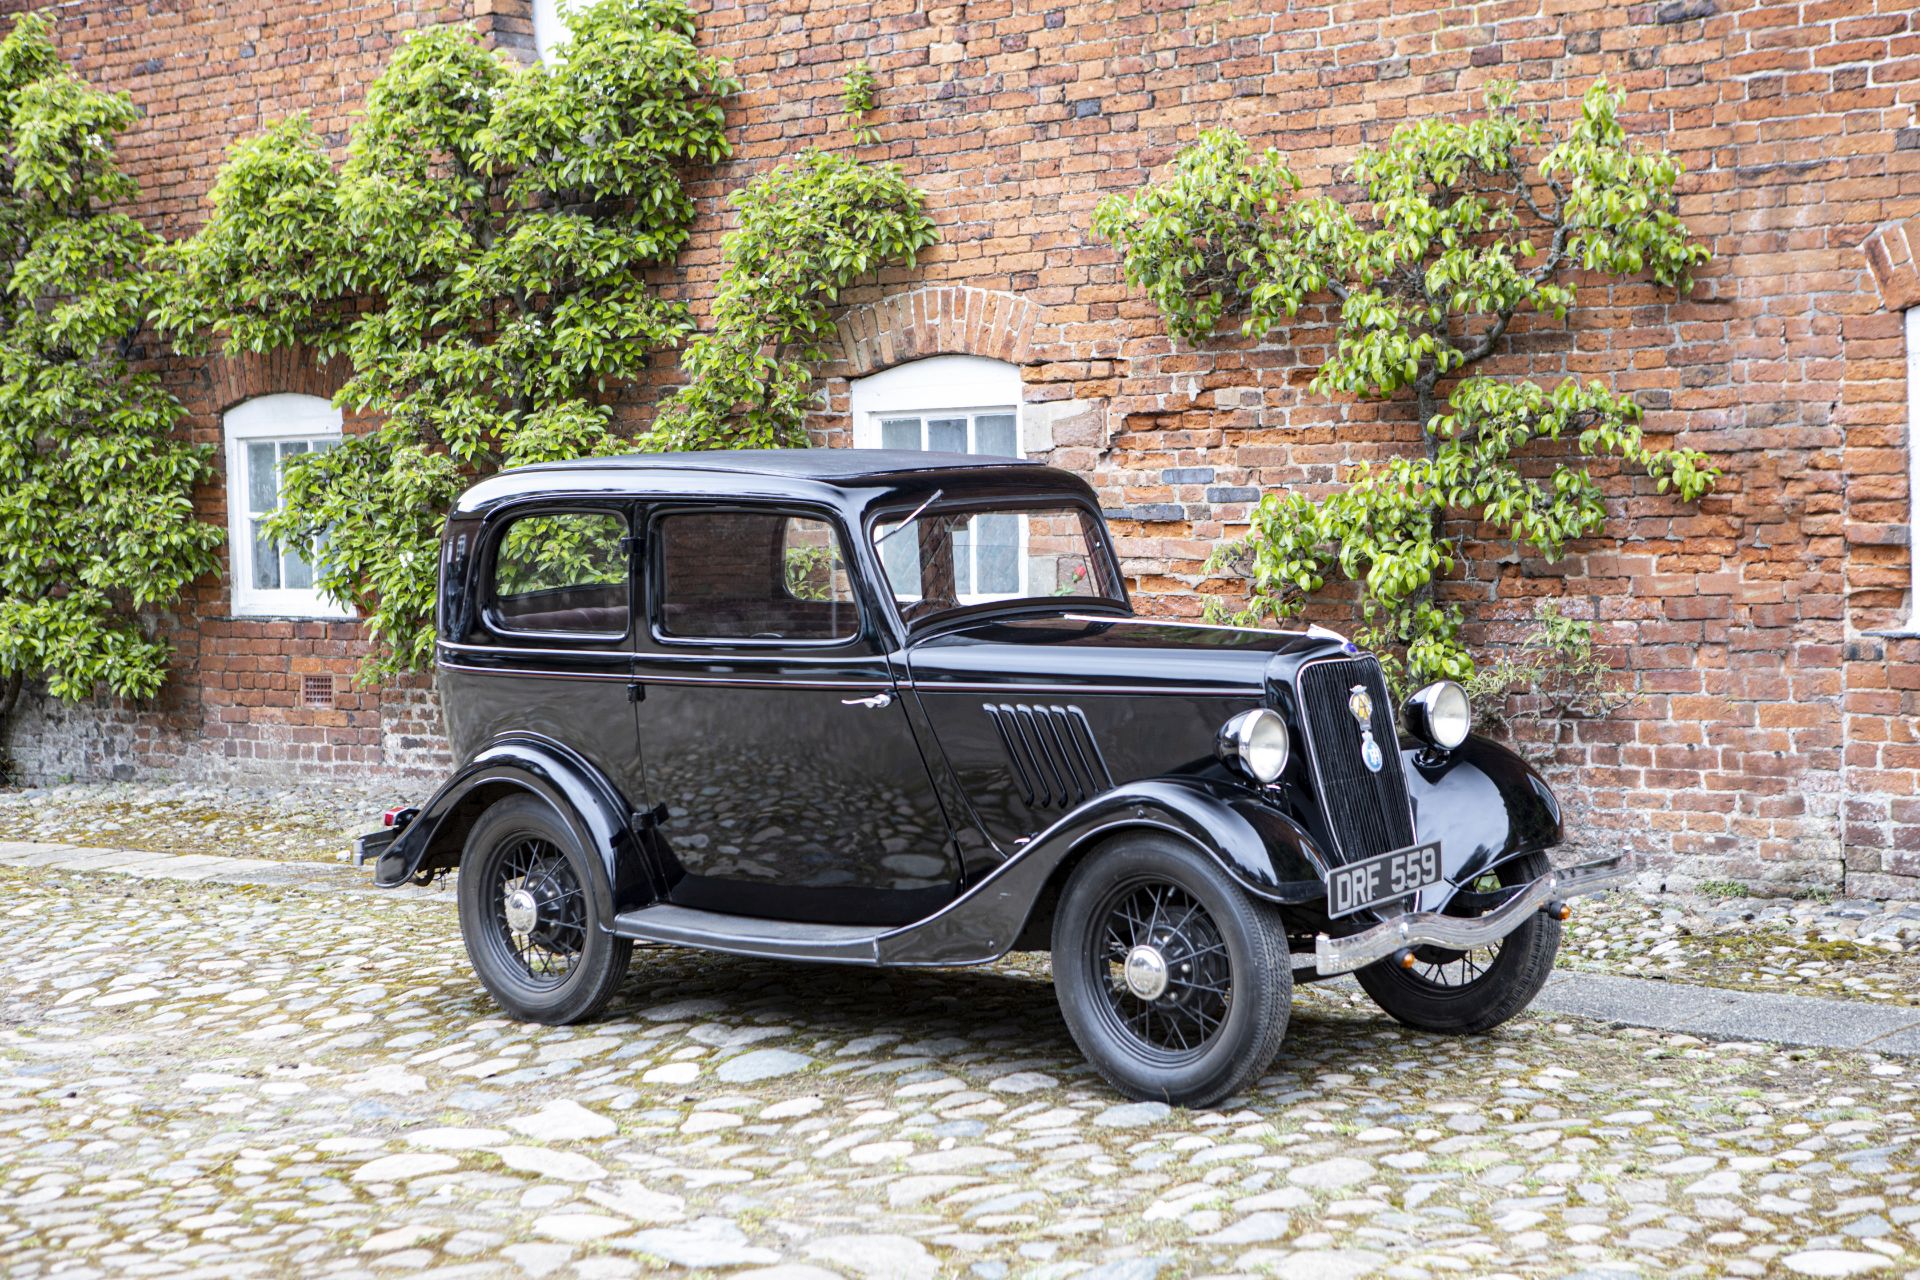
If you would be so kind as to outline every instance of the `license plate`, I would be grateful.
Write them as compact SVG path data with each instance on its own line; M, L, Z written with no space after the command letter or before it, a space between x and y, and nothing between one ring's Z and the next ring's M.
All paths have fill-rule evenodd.
M1398 850L1332 869L1328 879L1328 916L1338 918L1377 904L1407 896L1442 880L1439 842L1435 841Z

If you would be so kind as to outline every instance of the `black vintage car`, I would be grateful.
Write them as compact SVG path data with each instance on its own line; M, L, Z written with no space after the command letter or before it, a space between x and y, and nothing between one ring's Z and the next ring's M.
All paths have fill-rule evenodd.
M447 521L440 568L437 677L458 770L425 804L395 811L359 848L386 887L458 870L461 929L479 979L514 1017L558 1024L591 1018L617 990L637 940L788 960L874 966L979 965L1013 950L1048 950L1064 1019L1090 1061L1123 1093L1199 1106L1233 1093L1264 1072L1284 1036L1294 982L1349 972L1396 1019L1434 1032L1482 1032L1517 1014L1537 994L1555 959L1566 898L1622 879L1619 860L1555 871L1562 819L1551 791L1519 757L1470 733L1466 695L1450 682L1420 690L1395 714L1377 661L1333 632L1245 630L1134 617L1094 493L1073 474L1018 460L911 452L816 450L638 456L519 468L473 486Z

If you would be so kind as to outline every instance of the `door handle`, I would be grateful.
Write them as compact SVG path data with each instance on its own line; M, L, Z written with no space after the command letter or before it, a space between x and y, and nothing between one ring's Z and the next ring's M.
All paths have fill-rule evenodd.
M857 706L872 709L884 708L892 704L893 694L884 691L868 697L841 700L843 706Z

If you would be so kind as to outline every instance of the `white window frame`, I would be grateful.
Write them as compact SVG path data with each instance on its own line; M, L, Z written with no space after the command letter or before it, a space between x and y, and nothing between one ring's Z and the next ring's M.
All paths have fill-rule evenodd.
M1911 634L1920 634L1920 305L1904 311L1907 402L1907 444L1909 456L1909 551L1911 578L1910 616L1904 631Z
M1025 423L1021 376L1017 366L992 358L951 354L917 360L854 380L848 386L855 447L876 448L881 446L880 419L885 417L966 412L1012 412L1015 416L1015 440L1021 456L1026 457L1023 434Z
M229 564L234 616L311 619L349 619L353 612L316 588L257 588L253 586L253 542L250 524L248 444L268 442L338 443L342 437L342 412L325 398L293 393L274 393L247 400L227 411L223 418L226 465Z
M967 416L967 452L974 452L975 418L985 414L1012 414L1016 456L1025 457L1022 381L1018 366L997 359L967 355L947 355L914 360L849 383L849 402L855 448L883 448L882 421L889 418L921 417L924 449L927 418ZM1024 598L1025 592L962 592L963 603ZM1022 523L1017 555L1023 581L1027 570L1027 529ZM977 545L970 547L969 577L978 580Z
M540 61L550 66L555 62L557 50L571 38L571 34L567 11L585 0L532 0L532 23L537 53Z

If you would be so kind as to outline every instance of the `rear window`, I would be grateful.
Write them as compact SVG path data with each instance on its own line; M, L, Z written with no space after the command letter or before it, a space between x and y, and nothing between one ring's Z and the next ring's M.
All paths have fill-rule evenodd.
M825 520L780 513L715 511L671 514L657 523L661 572L659 627L663 635L684 639L824 642L849 640L858 634L858 616L840 543L833 526Z
M491 582L496 624L512 631L570 633L610 638L624 637L628 629L630 597L625 517L614 513L568 512L522 516L509 524L497 545Z

